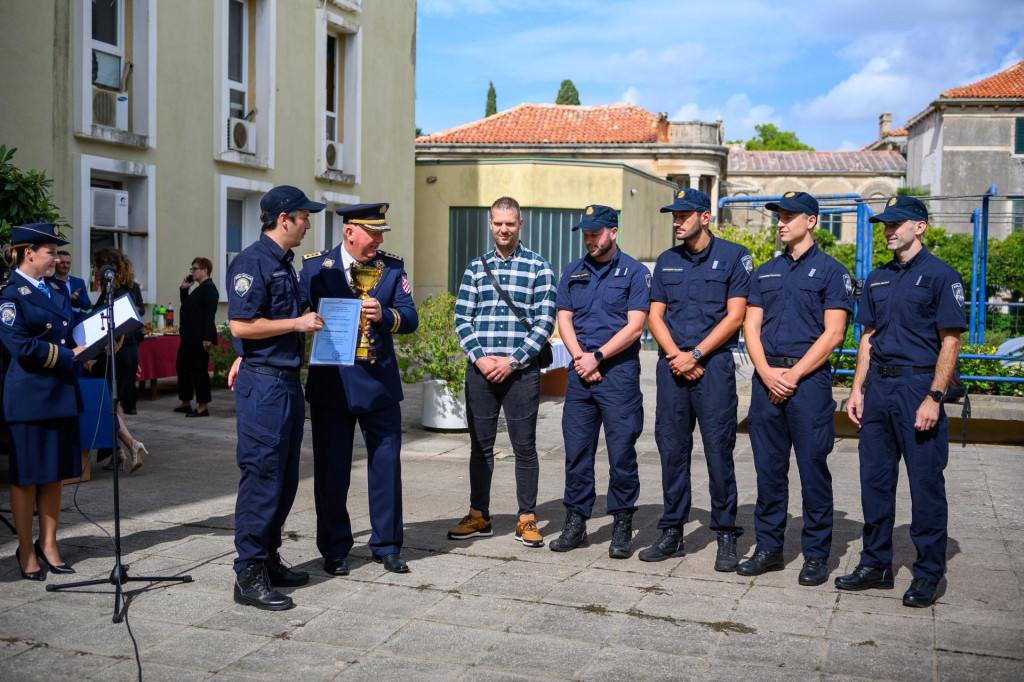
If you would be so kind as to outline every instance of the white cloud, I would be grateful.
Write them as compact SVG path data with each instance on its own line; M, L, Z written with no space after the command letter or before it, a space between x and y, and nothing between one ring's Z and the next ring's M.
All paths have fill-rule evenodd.
M842 141L836 150L839 151L855 151L859 150L864 146L847 139Z
M636 104L638 97L638 91L636 87L630 86L622 93L620 97L620 101L625 103Z
M670 118L676 121L687 121L698 120L712 122L721 116L726 139L748 139L755 134L755 125L767 123L782 124L782 118L774 113L774 108L766 104L753 105L749 97L742 92L729 97L725 105L721 107L702 108L696 103L687 103L678 108Z
M874 57L863 68L822 95L817 96L806 103L797 103L793 108L793 113L797 120L812 120L853 121L879 114L882 106L887 112L893 108L904 110L921 97L920 87L916 87L910 75L894 73L886 59L881 57Z

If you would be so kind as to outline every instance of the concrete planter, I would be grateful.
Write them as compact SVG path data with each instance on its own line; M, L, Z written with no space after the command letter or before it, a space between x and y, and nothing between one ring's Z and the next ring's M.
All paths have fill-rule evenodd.
M428 429L449 431L454 430L468 430L464 390L460 393L458 398L453 397L443 380L427 380L422 383L423 389L423 397L421 417L421 424Z

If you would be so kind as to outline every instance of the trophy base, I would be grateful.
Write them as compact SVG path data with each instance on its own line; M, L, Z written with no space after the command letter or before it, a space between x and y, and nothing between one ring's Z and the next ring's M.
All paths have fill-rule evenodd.
M355 355L355 360L358 362L367 362L371 364L374 364L376 360L375 355L375 349L371 348L357 347Z

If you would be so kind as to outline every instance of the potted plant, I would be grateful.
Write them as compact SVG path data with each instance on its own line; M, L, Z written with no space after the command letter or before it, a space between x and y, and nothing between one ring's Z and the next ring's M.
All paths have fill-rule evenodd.
M455 297L447 292L427 298L418 308L419 325L415 333L396 336L396 354L402 379L406 383L423 382L423 402L421 422L428 429L449 430L463 430L467 429L465 401L463 391L466 368L466 357L460 347L454 324Z

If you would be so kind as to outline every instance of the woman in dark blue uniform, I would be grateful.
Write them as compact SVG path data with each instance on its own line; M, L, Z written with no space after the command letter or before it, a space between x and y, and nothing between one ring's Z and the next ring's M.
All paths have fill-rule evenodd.
M12 244L3 251L6 262L14 269L9 282L0 292L0 340L11 356L4 379L3 412L9 427L12 450L10 465L12 511L19 540L16 554L23 579L45 580L44 567L56 573L74 573L73 569L61 560L56 543L63 479L81 476L78 416L81 406L73 359L84 349L74 346L71 333L74 314L64 286L53 279L58 247L68 243L51 222L12 227ZM38 510L39 540L33 543L33 510Z

